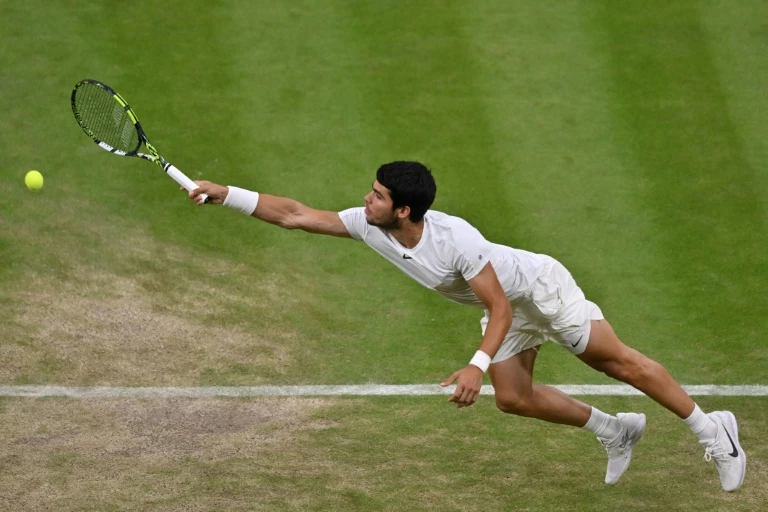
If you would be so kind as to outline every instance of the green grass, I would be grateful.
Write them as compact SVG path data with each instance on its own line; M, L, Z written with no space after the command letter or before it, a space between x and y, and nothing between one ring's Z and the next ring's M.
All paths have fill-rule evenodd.
M189 175L293 197L319 208L340 209L359 204L379 163L398 158L420 158L434 167L440 192L434 207L469 218L492 240L556 256L566 264L627 342L663 361L684 383L760 382L767 357L761 339L768 317L760 275L766 274L766 221L763 127L764 105L754 75L764 70L757 61L744 70L740 50L766 44L757 26L721 43L731 30L752 22L758 3L748 3L719 17L718 6L700 2L658 3L636 11L612 4L561 2L501 8L492 4L391 5L305 2L286 7L208 2L167 30L113 15L107 4L87 4L63 13L55 25L50 11L10 4L3 6L10 44L3 54L3 102L10 107L4 123L2 186L11 193L2 199L3 299L10 302L33 274L51 286L72 280L72 266L92 267L140 281L152 303L166 306L194 293L195 282L208 280L221 295L259 295L262 280L294 283L269 299L271 311L253 310L250 304L208 310L205 321L257 330L282 323L301 341L292 348L302 360L281 374L283 382L391 382L434 381L465 360L477 343L479 314L456 307L421 289L360 244L285 231L215 208L194 209L158 171L140 160L112 158L88 142L71 119L66 99L75 80L90 75L112 84L130 100L158 148ZM596 377L562 353L540 367L542 380L591 383ZM46 173L46 187L39 195L25 191L20 177L32 166ZM145 16L166 27L175 13L172 4L141 4ZM125 230L153 245L153 249L114 246ZM165 247L180 254L169 269ZM219 270L212 281L208 261L216 259ZM22 343L32 334L23 330L13 340ZM32 37L40 26L46 27L45 37ZM402 361L403 346L415 353ZM733 365L733 352L747 355ZM360 360L366 373L349 365Z
M71 87L84 77L101 79L125 95L161 153L190 176L292 197L318 208L337 210L360 205L379 165L395 159L420 159L432 167L439 185L435 209L465 217L493 241L555 256L567 266L627 343L662 362L684 384L764 384L768 364L766 280L768 273L768 143L766 4L711 0L643 3L599 1L489 2L220 2L136 2L128 16L117 2L5 2L0 5L0 105L0 350L0 384L134 385L395 384L438 382L466 363L479 343L479 312L454 305L416 285L362 244L279 229L217 207L196 208L148 162L107 155L80 133L68 105ZM647 440L654 459L638 457L629 485L607 490L600 485L602 460L592 459L588 478L564 460L585 457L588 435L514 419L533 445L552 452L541 460L497 456L522 445L514 435L507 445L509 419L483 404L464 414L426 399L346 400L329 409L336 427L307 434L291 457L306 460L306 471L293 475L275 455L264 474L254 475L250 462L203 463L194 454L179 467L132 458L124 471L141 474L143 464L168 474L169 498L136 475L135 494L99 501L99 510L157 506L170 509L210 498L209 508L237 508L214 501L218 492L253 497L263 487L278 489L261 509L487 509L508 507L513 474L525 484L519 507L533 510L643 508L685 509L688 498L704 493L714 508L755 509L762 488L723 498L716 489L711 468L677 463L666 451L683 429L666 415L653 416L665 429ZM539 383L609 383L564 351L547 345L536 364ZM759 440L761 399L711 400L712 405L732 407L748 424L744 435ZM494 456L473 460L483 443L437 427L452 422L495 442ZM41 453L55 475L68 463L85 464L74 445L69 453ZM33 167L45 174L45 187L37 194L25 189L22 176ZM417 431L434 453L398 444ZM627 399L596 399L609 410L646 403ZM450 490L419 501L424 486ZM370 465L360 461L365 446L374 446ZM399 461L406 470L373 471ZM301 497L280 495L297 485ZM766 475L758 453L755 474ZM455 472L465 485L453 491ZM683 449L699 452L687 437ZM11 448L6 457L27 457Z

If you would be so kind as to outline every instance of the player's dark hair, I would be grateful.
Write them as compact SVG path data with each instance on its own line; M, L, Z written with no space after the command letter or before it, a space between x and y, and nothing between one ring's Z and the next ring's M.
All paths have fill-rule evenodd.
M405 206L410 207L409 220L415 223L421 221L425 214L432 204L436 195L436 185L433 177L429 169L421 163L408 161L396 161L381 166L378 170L376 176L377 181L389 190L393 203L393 209Z

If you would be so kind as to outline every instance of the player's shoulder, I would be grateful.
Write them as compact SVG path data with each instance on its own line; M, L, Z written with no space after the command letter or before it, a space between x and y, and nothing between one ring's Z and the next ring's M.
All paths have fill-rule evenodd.
M425 216L427 222L430 226L433 236L437 239L451 240L452 241L463 239L469 236L476 236L480 234L476 228L466 220L460 217L433 210L429 210Z
M365 223L365 216L364 207L352 207L338 212L339 216L345 224L348 223L359 223L357 224Z
M365 207L353 207L338 212L338 215L341 221L344 225L349 235L354 239L359 240L363 240L367 237L369 230L364 211Z
M339 215L344 214L350 215L355 214L359 215L360 214L364 214L364 210L365 208L361 206L355 206L357 207L352 207L339 211Z
M434 210L428 210L425 216L428 222L431 222L433 225L442 229L450 230L471 228L476 229L466 220L458 216L446 214L446 213Z

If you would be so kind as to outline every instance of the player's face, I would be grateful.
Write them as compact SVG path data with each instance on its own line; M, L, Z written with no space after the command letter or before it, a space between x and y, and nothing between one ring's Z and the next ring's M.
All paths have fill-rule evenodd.
M365 207L366 221L371 225L385 228L397 226L398 222L397 212L393 211L393 202L389 194L389 190L377 181L373 182L371 191L364 197L365 203Z

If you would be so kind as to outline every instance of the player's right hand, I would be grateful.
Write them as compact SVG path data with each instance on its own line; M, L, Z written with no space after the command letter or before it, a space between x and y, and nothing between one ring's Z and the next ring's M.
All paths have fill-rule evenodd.
M470 406L477 401L480 394L483 378L483 371L477 366L470 364L464 368L455 372L447 379L440 384L442 387L446 387L457 380L456 390L448 401L456 403L458 408Z
M194 181L199 187L189 192L189 197L199 206L204 204L203 199L199 196L204 193L208 195L209 199L208 204L222 204L230 190L225 186L219 185L215 183L207 181ZM185 190L182 186L181 190Z

